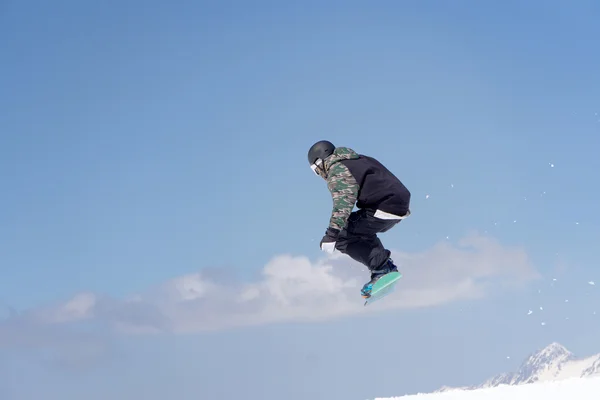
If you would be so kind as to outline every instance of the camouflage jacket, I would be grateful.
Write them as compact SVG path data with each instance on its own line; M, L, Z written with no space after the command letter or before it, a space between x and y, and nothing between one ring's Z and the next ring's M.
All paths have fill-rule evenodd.
M330 228L341 230L346 227L348 219L357 201L360 187L350 170L341 162L341 160L358 159L359 155L351 149L346 147L338 147L331 156L327 157L324 164L325 176L328 188L331 194L333 202L333 206L329 224Z

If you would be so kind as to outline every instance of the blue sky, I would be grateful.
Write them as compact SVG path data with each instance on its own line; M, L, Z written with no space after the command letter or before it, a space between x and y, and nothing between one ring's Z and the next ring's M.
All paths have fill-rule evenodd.
M35 399L42 393L60 399L163 398L287 398L363 399L475 383L497 372L513 369L528 352L556 340L581 355L600 351L595 339L600 331L596 308L597 254L600 220L597 211L600 129L600 57L597 50L599 4L585 2L415 2L303 2L302 6L277 2L102 2L5 2L0 9L0 45L5 56L0 66L0 167L2 182L0 238L0 398ZM412 217L382 237L406 274L398 294L366 312L357 291L368 275L346 257L327 259L317 247L329 219L331 200L325 184L307 168L306 150L321 138L376 157L396 173L413 193ZM370 363L375 363L384 382L368 377ZM376 344L395 345L388 355Z

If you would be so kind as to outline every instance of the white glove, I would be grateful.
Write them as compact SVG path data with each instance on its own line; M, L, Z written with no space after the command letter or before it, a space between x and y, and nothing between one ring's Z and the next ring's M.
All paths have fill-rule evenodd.
M336 242L322 242L321 245L321 250L323 251L331 254L335 252L336 251L335 244L336 246Z

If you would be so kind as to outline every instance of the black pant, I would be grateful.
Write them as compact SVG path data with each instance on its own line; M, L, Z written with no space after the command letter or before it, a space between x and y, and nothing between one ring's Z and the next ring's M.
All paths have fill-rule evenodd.
M391 252L384 247L381 241L377 236L377 233L382 233L387 231L400 222L400 219L390 220L376 218L372 210L362 209L351 214L348 221L347 227L340 232L336 245L337 250L347 255L366 266L372 271L377 269L385 263L390 256Z

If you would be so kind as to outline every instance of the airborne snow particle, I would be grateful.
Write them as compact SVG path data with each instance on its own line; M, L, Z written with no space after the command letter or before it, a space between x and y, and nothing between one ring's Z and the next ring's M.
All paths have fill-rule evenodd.
M529 310L527 314L528 315L530 315L534 312L531 310Z
M590 281L589 283L588 281L588 284L593 285L595 285L595 282L594 281Z
M429 194L428 193L425 197L427 200L429 198Z
M554 165L553 163L549 163L550 167L552 167L553 169Z
M542 327L543 326L547 324L545 322L541 322Z

